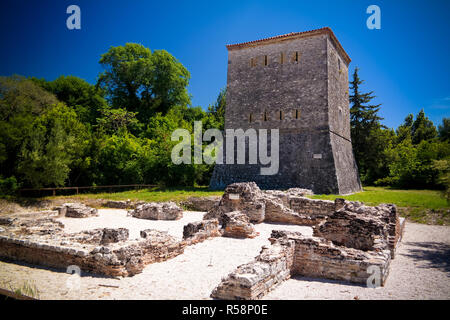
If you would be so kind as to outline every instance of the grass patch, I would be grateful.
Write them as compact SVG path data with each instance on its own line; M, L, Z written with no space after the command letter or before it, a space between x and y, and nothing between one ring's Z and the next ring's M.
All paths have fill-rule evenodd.
M359 201L371 206L375 206L381 203L391 203L396 204L399 209L401 215L415 222L431 224L450 225L450 206L440 192L435 190L403 190L380 187L365 187L363 192L345 196L337 195L314 195L309 198L333 200L336 198L344 198L351 201ZM190 187L164 188L158 187L112 193L90 193L75 195L70 195L52 196L41 198L20 201L11 199L3 199L0 202L0 212L2 207L2 201L9 205L26 204L33 205L33 201L38 202L45 200L83 201L92 206L101 206L96 202L100 199L141 201L152 202L157 202L174 201L178 203L190 197L215 196L219 196L223 195L223 191L210 191L206 185L201 187Z
M91 199L125 200L137 200L151 202L159 202L172 201L179 202L185 200L190 197L214 196L216 195L220 196L223 195L223 191L212 191L206 187L194 187L172 188L166 188L162 189L157 187L147 189L133 190L114 193L95 193L83 194L68 196L54 196L42 198L51 200L60 198L71 199L78 199L82 200Z
M391 203L396 204L399 209L402 216L406 217L415 222L424 223L446 225L450 225L450 216L449 218L450 206L439 191L431 190L403 190L379 187L364 187L364 191L350 195L345 196L337 195L314 195L309 198L333 200L336 198L343 198L352 201L359 201L363 202L367 205L375 206L381 203Z

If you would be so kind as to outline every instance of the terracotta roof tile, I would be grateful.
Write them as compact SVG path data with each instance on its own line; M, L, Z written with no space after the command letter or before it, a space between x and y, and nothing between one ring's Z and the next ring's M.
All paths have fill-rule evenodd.
M232 50L250 47L267 44L286 39L292 38L296 38L312 36L320 34L328 34L335 45L337 49L341 54L344 59L348 64L352 61L334 34L330 27L323 27L325 28L316 29L308 31L298 32L294 32L286 34L252 41L234 44L230 44L226 46L228 50Z

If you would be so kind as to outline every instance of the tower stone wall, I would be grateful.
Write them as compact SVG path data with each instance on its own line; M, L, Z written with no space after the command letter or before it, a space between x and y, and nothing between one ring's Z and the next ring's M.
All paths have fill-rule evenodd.
M225 123L225 129L269 129L279 129L279 169L276 175L260 175L261 164L216 164L210 185L211 189L222 189L232 182L255 181L262 189L282 189L297 187L312 189L316 193L331 193L344 194L360 191L361 187L351 145L348 97L348 65L350 60L329 28L325 28L312 31L292 34L236 45L229 45Z

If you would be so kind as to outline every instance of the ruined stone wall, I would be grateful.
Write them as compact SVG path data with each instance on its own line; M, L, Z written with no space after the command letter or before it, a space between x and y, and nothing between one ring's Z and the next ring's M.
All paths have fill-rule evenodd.
M71 265L77 265L84 271L115 276L130 276L141 272L146 265L150 263L163 261L174 257L184 252L185 242L180 242L166 233L154 230L147 230L141 231L141 238L136 240L128 240L128 230L123 228L112 229L108 228L102 228L68 234L64 232L61 223L51 218L36 218L24 219L17 218L7 225L3 225L3 230L0 236L0 257L46 266L65 269Z
M219 228L219 223L217 219L211 219L209 220L204 220L191 223L184 226L183 233L183 241L188 245L192 245L203 241L212 237L222 236L222 232Z
M331 241L335 244L351 248L359 249L364 251L380 249L379 250L387 249L388 245L388 226L376 216L371 216L342 210L335 212L324 222L314 228L314 236L321 237Z
M340 246L335 246L331 241L315 237L309 238L298 236L294 239L295 243L295 252L292 272L296 275L318 278L322 278L347 281L349 282L366 284L367 280L371 274L366 271L369 266L375 266L379 268L381 277L381 285L384 285L389 272L389 267L391 258L389 250L385 250L380 252L372 251L366 251Z
M252 262L240 266L233 272L228 275L212 292L211 297L219 299L225 299L229 300L234 299L254 300L262 297L279 284L290 278L294 254L294 245L292 241L285 240L277 242L270 246L264 247L259 255Z
M273 230L270 239L272 245L263 248L260 254L254 261L240 266L221 281L211 294L212 298L225 299L244 299L248 300L259 299L282 282L288 279L292 276L297 275L314 278L321 278L366 284L373 271L368 268L378 268L380 277L380 285L384 285L388 275L391 257L389 250L375 251L366 251L334 245L331 241L322 238L312 237L304 237L301 233Z
M327 216L331 214L336 210L336 206L334 201L326 200L315 199L311 199L304 197L290 197L289 202L290 208L295 212L311 216Z

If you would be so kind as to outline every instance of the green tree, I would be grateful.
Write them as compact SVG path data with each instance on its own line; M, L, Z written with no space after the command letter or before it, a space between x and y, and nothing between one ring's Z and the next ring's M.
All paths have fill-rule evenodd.
M431 140L437 136L437 132L436 128L431 120L426 117L423 109L417 114L416 118L411 127L411 135L413 144L418 144L425 140Z
M397 137L396 139L398 144L406 140L412 140L412 128L414 121L414 116L413 114L409 114L405 119L403 123L397 129L396 131Z
M24 139L33 133L32 125L35 118L43 113L47 108L58 103L58 101L55 96L41 88L32 81L20 76L13 76L9 77L0 77L0 174L7 178L16 174L18 158Z
M136 118L136 112L129 112L122 108L112 109L102 109L102 117L97 120L98 124L97 127L102 133L113 134L118 132L124 129L128 131L132 131L137 132L142 125Z
M435 170L436 169L439 173L438 180L438 182L443 188L443 194L447 200L448 203L450 203L450 157L440 160L435 160L433 165Z
M207 125L208 128L216 128L220 130L224 130L225 115L226 99L226 88L223 88L219 93L218 98L217 96L216 102L208 107L208 114L209 116L207 120L208 124Z
M106 53L101 56L100 63L105 70L99 75L97 85L105 90L114 108L122 107L132 112L138 112L138 119L145 124L153 114L160 112L164 114L172 107L176 105L187 106L190 102L190 97L187 91L190 75L186 68L176 59L165 50L156 50L152 54L151 50L139 44L128 43L124 46L112 47Z
M374 97L373 92L363 93L360 90L360 85L365 82L360 79L358 73L359 69L355 68L352 81L350 83L350 89L352 93L349 97L350 107L351 135L354 153L362 181L367 184L371 184L380 177L380 171L382 171L383 153L385 147L388 142L387 139L392 135L384 132L384 126L379 122L384 119L377 115L381 105L371 105L370 102Z
M438 128L439 134L439 138L443 141L449 141L450 139L450 118L443 118L442 123Z
M83 137L86 131L84 125L79 121L75 112L61 102L48 108L39 116L34 119L31 126L31 130L22 143L20 154L17 165L17 172L27 184L34 187L51 186L64 186L69 176L71 166L74 161L78 160L83 148Z
M101 115L102 110L108 107L107 103L104 97L104 93L93 85L80 78L73 76L61 76L53 81L47 81L44 79L40 79L32 78L33 81L49 92L53 93L59 101L64 102L66 105L75 110L80 120L84 123L95 125L97 120Z

